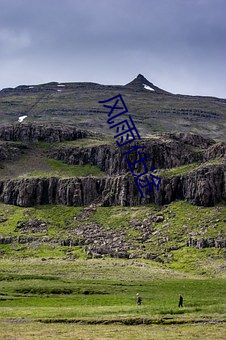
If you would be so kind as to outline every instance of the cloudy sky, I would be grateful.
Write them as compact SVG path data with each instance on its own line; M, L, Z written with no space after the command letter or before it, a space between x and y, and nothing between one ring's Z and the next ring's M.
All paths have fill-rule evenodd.
M226 0L220 0L0 0L0 88L13 87L23 84L36 84L53 81L90 81L105 84L126 84L140 73L156 85L174 93L209 95L226 98Z

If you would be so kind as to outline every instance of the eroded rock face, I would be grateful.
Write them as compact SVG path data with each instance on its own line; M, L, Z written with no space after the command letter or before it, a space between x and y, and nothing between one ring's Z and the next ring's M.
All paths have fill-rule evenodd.
M73 126L72 127L68 126L56 126L52 125L50 126L46 125L30 124L22 124L17 124L0 127L0 140L7 141L21 141L25 142L29 141L34 142L42 141L49 142L60 142L68 140L75 140L80 138L84 138L92 134L86 131L79 130Z
M20 155L20 154L25 152L23 151L28 148L26 146L22 144L14 145L12 143L10 144L3 142L1 142L0 145L0 161L7 160L13 160L19 157L17 156Z
M204 238L196 239L190 238L187 243L187 246L197 248L201 248L199 249L206 248L214 247L217 248L225 248L226 246L226 239L222 237L219 237L215 238Z
M226 143L214 143L213 140L204 138L200 136L191 134L177 133L179 134L164 134L164 138L155 138L143 140L134 143L133 146L139 146L140 148L129 153L126 152L131 151L131 147L130 145L119 147L116 144L95 146L82 148L76 148L70 147L57 149L51 153L51 157L63 161L68 164L75 165L91 164L97 166L109 175L117 175L124 174L130 171L126 158L128 159L129 163L136 162L140 157L138 152L140 152L144 158L150 156L145 161L148 169L156 168L154 169L168 169L196 162L205 162L216 158L217 157L222 158L226 156ZM143 168L142 162L138 162L134 167L135 171L142 172Z
M106 206L115 205L130 206L150 203L154 202L161 205L166 204L177 199L183 199L193 204L205 206L209 206L213 205L219 201L226 198L226 165L221 164L217 165L210 165L207 167L196 170L188 174L171 177L163 178L158 192L155 188L142 198L135 183L134 177L130 174L118 176L96 177L81 177L65 179L54 178L28 179L23 179L0 181L0 202L22 206L32 206L38 204L60 204L72 206L78 206L87 205L101 199L102 205Z
M175 133L166 133L163 135L167 136L171 137L170 138L181 142L182 143L186 144L203 149L205 149L209 147L214 144L215 144L215 141L213 139L205 137L205 138L199 135L198 135L191 133L186 133L179 132Z
M204 161L212 159L218 157L225 157L226 155L226 143L222 142L221 143L217 143L208 148L204 153L204 157L203 155Z
M162 169L171 168L199 161L202 159L202 152L193 152L192 148L178 141L170 140L161 140L149 139L133 144L136 146L140 146L141 148L133 151L126 155L122 154L131 150L130 146L118 147L115 145L105 145L83 148L64 148L54 151L51 156L56 159L61 160L68 164L90 164L98 166L109 175L114 175L123 174L130 171L126 158L127 157L130 163L136 162L140 157L138 153L140 151L143 157L150 156L145 161L148 169L152 169L153 165L157 169ZM143 168L142 162L140 162L135 165L136 172L141 172Z
M142 197L136 185L135 180L130 171L127 161L134 164L133 171L137 174L144 171L142 162L136 162L140 159L139 150L143 158L150 156L145 161L148 169L167 169L196 162L200 162L219 157L224 158L226 147L224 143L220 143L212 145L212 141L196 135L175 134L174 138L169 134L163 138L158 137L139 141L133 145L136 149L129 153L131 146L118 147L117 145L105 145L83 148L66 148L56 149L51 156L70 164L92 164L98 166L109 175L101 178L93 177L87 177L63 179L54 177L50 178L17 179L0 181L0 202L22 206L32 206L38 204L59 204L75 206L87 205L99 200L103 206L117 205L130 206L154 202L161 205L169 203L177 199L183 199L193 204L208 206L213 205L226 197L226 163L214 164L199 168L186 174L168 177L163 177L159 191L155 189ZM6 139L29 138L33 141L37 140L56 141L69 138L77 138L79 131L65 128L58 130L53 127L36 126L22 124L18 126L11 126L10 130L0 129L0 134ZM0 149L0 155L3 159L7 157L7 148ZM200 144L194 149L196 143Z
M204 206L210 206L215 204L221 200L226 198L226 192L225 188L226 178L226 165L212 165L207 167L202 168L197 171L194 171L184 176L182 180L182 191L184 195L185 199L194 204Z

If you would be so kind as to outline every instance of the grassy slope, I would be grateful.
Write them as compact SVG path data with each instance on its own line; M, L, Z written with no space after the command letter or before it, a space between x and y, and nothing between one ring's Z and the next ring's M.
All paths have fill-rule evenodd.
M0 321L2 338L13 337L19 339L62 338L66 337L74 339L125 339L140 338L141 334L143 339L165 339L167 334L168 339L192 338L224 339L226 315L225 307L226 301L225 287L224 254L223 250L211 248L201 250L185 247L173 252L170 262L163 264L141 259L133 260L106 259L94 260L85 260L82 248L76 247L64 247L49 244L28 246L22 244L18 245L0 245L1 254L0 261ZM223 219L226 215L225 205L209 208L192 207L188 203L177 201L160 210L157 206L99 208L89 216L89 221L95 221L113 229L127 227L131 219L142 220L151 214L163 214L172 227L168 228L172 244L183 243L188 230L199 230L198 224L203 225L207 223L215 227L208 230L209 235L216 235L220 230L224 231ZM67 229L79 223L72 218L82 212L83 208L79 207L51 206L42 206L31 208L22 208L0 204L0 218L9 218L0 224L1 235L20 235L14 230L18 221L35 217L47 222L49 227L47 235L55 237L67 237ZM135 301L137 291L143 296L143 305L138 309ZM184 296L184 308L178 309L177 305L179 292ZM163 235L166 230L162 221L155 226ZM157 236L152 245L152 252L158 251ZM150 325L143 325L128 327L129 324L150 323ZM87 325L77 325L78 321L85 323ZM71 254L78 259L71 260ZM129 228L130 235L134 236Z
M74 86L64 88L61 92L57 92L57 85L49 92L45 94L41 88L39 93L21 93L0 97L0 113L2 118L2 122L16 122L19 116L25 114L29 115L27 121L54 122L61 122L69 124L75 124L80 127L101 132L107 134L112 133L108 128L106 111L97 101L107 99L121 93L142 137L154 131L186 131L198 133L218 139L225 139L225 131L226 127L225 118L226 111L224 101L213 98L189 96L175 96L157 95L149 91L137 92L128 88L107 86L103 87L89 88L84 86L80 87L74 84ZM206 112L219 114L219 116L201 117L198 112L194 117L191 113L187 113L191 110L202 110Z
M169 169L170 170L163 170L157 174L162 178L163 177L175 176L178 175L186 174L194 170L196 170L207 166L213 164L222 164L223 160L223 158L215 158L215 159L207 161L207 162L186 164L186 165L181 166Z
M224 253L223 249L210 248L200 249L185 247L187 241L190 237L189 233L193 233L193 238L200 238L217 237L218 234L225 235L225 230L226 206L222 204L215 207L205 208L193 206L183 201L176 201L161 209L154 205L135 207L98 207L96 212L92 212L84 221L75 220L74 217L83 211L83 207L76 207L54 206L45 205L31 208L24 208L0 204L0 219L7 219L0 223L0 237L15 236L51 237L63 239L73 239L72 230L77 228L79 224L93 222L99 223L103 226L112 230L118 229L126 231L127 239L136 246L135 253L139 256L150 253L155 254L170 268L175 268L183 271L204 274L221 276L226 274L222 270L224 262ZM2 254L6 256L14 256L18 257L25 256L52 257L61 258L80 257L84 257L83 247L77 247L61 246L57 243L51 244L41 243L34 246L14 243L10 244L1 245ZM132 221L141 221L155 214L161 214L165 219L163 222L152 224L153 233L151 237L151 242L142 244L137 241L137 237L141 236L142 232L131 225ZM36 233L28 230L25 234L16 228L18 221L27 221L31 218L36 218L47 223L48 227L46 231ZM179 250L171 250L175 246L179 246ZM160 245L159 240L164 240Z
M28 144L28 148L24 154L17 159L5 161L1 162L0 173L0 178L4 178L29 177L48 177L55 176L63 178L67 177L80 176L87 176L91 175L96 176L103 176L104 172L100 170L97 166L87 164L85 165L69 165L57 160L48 157L48 152L58 146L60 144L53 144L41 142L38 143ZM102 143L103 141L96 139L83 139L71 142L66 142L61 144L61 148L68 145L75 146L80 146L97 145Z

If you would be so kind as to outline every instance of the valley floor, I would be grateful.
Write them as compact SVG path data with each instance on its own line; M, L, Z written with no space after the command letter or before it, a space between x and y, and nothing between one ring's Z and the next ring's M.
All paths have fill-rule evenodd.
M151 205L136 207L72 207L52 205L45 205L25 208L0 204L0 339L66 339L90 340L171 339L226 339L226 282L225 249L207 245L201 249L194 244L189 246L188 240L213 240L224 239L226 211L225 204L221 203L217 206L208 208L192 206L182 201L177 201L163 207ZM127 244L133 247L129 255L134 254L138 257L126 258L114 258L107 254L97 258L87 252L87 245L92 250L101 249L103 242L109 243L111 249ZM184 297L184 308L178 307L179 293ZM137 306L136 295L139 292L143 300L142 306ZM147 254L152 254L154 260L148 259Z
M53 324L49 325L31 322L21 323L20 324L16 323L0 322L1 332L0 339L14 339L18 340L43 339L58 339L89 340L129 340L133 339L152 340L168 339L170 340L185 339L187 340L194 339L225 340L226 330L225 325L219 324L196 324L164 326L148 325L133 326L117 325L91 325L65 324Z
M204 339L224 339L226 334L226 293L225 288L226 282L225 278L211 278L207 276L180 272L169 269L163 265L152 261L142 260L104 259L78 260L27 258L1 258L0 263L1 272L0 279L0 322L1 330L0 339L45 339L49 338L62 339L129 339L191 339L195 338ZM142 306L136 306L136 292L141 294L143 301ZM181 293L184 298L184 308L178 308L178 297Z

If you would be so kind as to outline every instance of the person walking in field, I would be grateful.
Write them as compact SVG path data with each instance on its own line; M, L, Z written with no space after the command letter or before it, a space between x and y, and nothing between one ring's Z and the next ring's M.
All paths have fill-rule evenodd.
M179 296L179 302L178 307L180 307L178 308L183 307L183 298L181 294Z
M137 305L141 305L142 303L142 298L138 292L137 294Z

